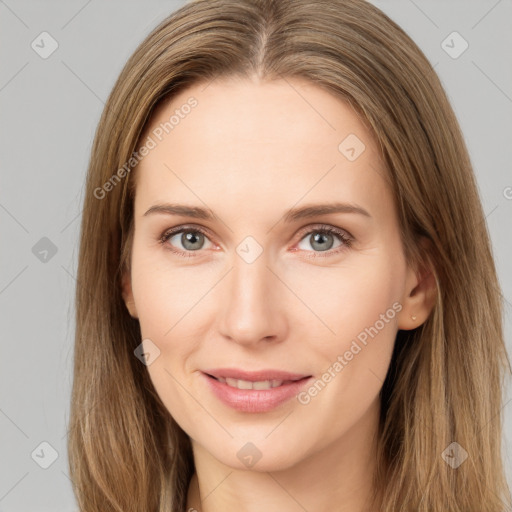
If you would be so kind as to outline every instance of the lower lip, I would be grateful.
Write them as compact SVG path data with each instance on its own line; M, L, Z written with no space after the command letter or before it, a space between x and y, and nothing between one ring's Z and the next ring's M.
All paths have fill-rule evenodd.
M276 387L264 390L245 390L232 387L213 378L203 373L203 375L214 394L225 404L239 411L255 413L267 412L296 396L305 385L309 382L312 377L306 378Z

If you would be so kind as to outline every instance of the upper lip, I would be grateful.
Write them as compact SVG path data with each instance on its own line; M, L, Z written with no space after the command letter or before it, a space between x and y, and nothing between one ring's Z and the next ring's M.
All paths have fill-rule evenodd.
M203 370L203 373L218 378L230 378L254 382L265 381L269 380L294 381L309 377L311 375L300 374L271 369L265 369L257 371L249 371L233 368L218 368L220 369Z

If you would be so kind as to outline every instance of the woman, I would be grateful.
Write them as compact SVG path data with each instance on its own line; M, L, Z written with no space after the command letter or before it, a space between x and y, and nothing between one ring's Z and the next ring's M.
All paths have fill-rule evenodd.
M201 0L187 4L160 24L130 57L108 100L95 137L87 180L79 257L74 381L69 443L70 469L81 511L290 510L503 512L511 504L501 458L501 384L508 363L501 325L501 297L486 227L469 158L457 121L431 65L410 38L377 8L363 1Z

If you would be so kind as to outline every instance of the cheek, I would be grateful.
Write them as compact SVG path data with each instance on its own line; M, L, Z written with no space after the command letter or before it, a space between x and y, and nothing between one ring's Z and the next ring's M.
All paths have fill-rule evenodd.
M142 338L151 340L159 351L159 356L146 368L157 393L167 409L185 431L190 431L195 422L203 421L201 408L195 407L186 391L190 386L189 363L190 357L197 349L203 339L206 325L204 311L209 298L208 292L219 278L206 270L200 272L196 269L173 266L159 248L151 251L135 247L132 256L132 287L140 325Z
M193 279L187 279L188 273L181 271L161 271L156 269L140 273L134 285L134 291L142 338L151 340L160 350L161 357L148 369L153 380L161 373L158 382L168 382L165 386L169 387L170 374L174 375L182 381L183 377L178 377L178 372L182 375L190 355L196 350L204 336L204 310L206 296L201 300L206 291L195 289ZM159 392L158 386L155 380L155 386Z
M148 337L153 336L162 340L170 339L175 331L180 328L183 323L188 323L189 317L196 315L201 308L201 298L205 295L215 282L215 277L207 272L195 270L191 267L181 267L173 263L172 257L161 247L148 248L134 246L133 258L132 286L135 302L143 336Z
M188 290L186 277L176 269L172 272L161 268L148 266L149 270L139 272L134 279L133 286L142 338L151 340L159 351L159 355L147 368L152 384L167 410L186 433L193 431L194 424L200 424L205 421L200 408L194 406L186 390L190 388L189 376L186 369L191 354L196 350L202 335L198 329L197 314L200 310L200 295L195 296ZM193 289L193 283L189 283Z
M319 382L301 397L301 403L306 404L304 414L311 414L313 410L320 412L324 403L336 404L331 420L337 427L336 431L342 431L363 414L377 397L387 373L393 350L397 331L397 317L402 308L400 301L404 277L404 264L399 251L370 251L348 259L335 268L326 268L309 266L307 272L289 272L290 286L317 316L318 320L308 314L301 327L303 345L318 372Z
M283 279L298 297L304 306L295 300L295 309L301 313L301 328L307 331L317 330L319 336L315 338L315 347L320 350L332 348L336 344L341 348L360 333L380 320L382 314L386 315L385 328L396 327L396 307L392 307L401 297L404 276L401 259L393 255L375 251L373 254L359 254L349 257L334 267L301 264L301 268L292 265L283 270ZM382 327L380 321L377 327Z
M404 275L399 258L383 256L368 258L362 265L356 264L337 269L337 274L317 272L314 279L315 287L308 287L303 282L302 293L311 306L334 332L318 336L309 346L310 358L319 372L316 381L297 398L304 407L299 411L301 428L320 445L326 444L341 433L346 432L364 416L372 405L377 400L389 367L397 331L397 316L402 308L400 301L400 282ZM328 432L318 428L318 422L311 418L321 418L325 414L329 427ZM307 332L313 333L313 326L306 327L307 322L304 327L307 338Z

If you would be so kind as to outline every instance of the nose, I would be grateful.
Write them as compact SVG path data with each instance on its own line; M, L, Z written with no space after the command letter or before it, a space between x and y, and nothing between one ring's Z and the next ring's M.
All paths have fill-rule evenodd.
M226 283L222 288L221 305L218 319L220 334L229 340L239 344L249 346L265 346L269 342L277 343L286 338L288 326L285 313L285 299L286 289L269 266L264 252L256 261L249 263L236 256L233 267L226 278Z

